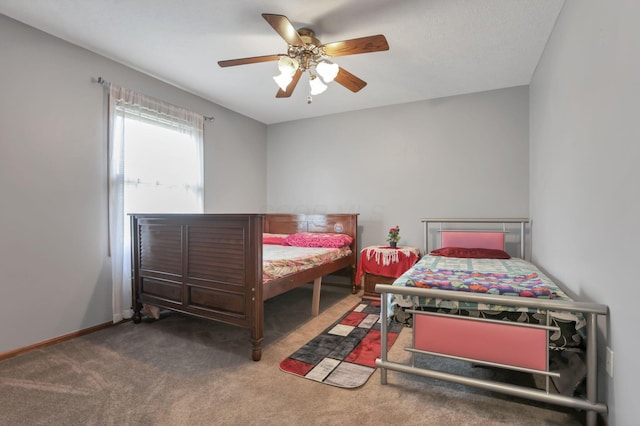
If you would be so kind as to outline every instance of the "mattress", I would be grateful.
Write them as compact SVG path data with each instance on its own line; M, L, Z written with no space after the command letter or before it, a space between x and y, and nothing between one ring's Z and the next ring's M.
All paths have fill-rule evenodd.
M338 259L351 255L352 251L348 246L340 248L301 247L265 244L263 247L263 282L267 282L279 278L298 272L332 262Z
M562 289L531 263L519 258L504 259L460 258L426 255L393 283L394 286L415 287L527 297L536 297L557 300L572 300ZM546 312L524 307L504 306L470 302L397 295L389 294L390 310L395 320L411 326L412 317L404 312L404 308L408 308L503 320L542 324L546 324ZM550 347L560 349L564 349L582 346L586 321L582 315L569 312L550 312L550 325L559 327L561 331L550 334Z

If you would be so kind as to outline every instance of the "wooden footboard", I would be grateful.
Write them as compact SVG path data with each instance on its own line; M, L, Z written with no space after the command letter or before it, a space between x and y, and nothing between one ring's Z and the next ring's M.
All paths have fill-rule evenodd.
M221 322L249 329L252 346L252 358L256 361L260 360L264 335L263 301L309 282L314 281L313 315L318 315L321 277L345 268L349 270L353 279L356 264L357 214L329 214L325 215L279 214L132 214L131 219L132 259L132 300L134 322L140 322L143 303L193 316ZM353 237L352 255L319 267L310 269L262 284L262 232L281 233L303 232L331 232L344 233Z
M597 413L607 413L607 405L597 400L597 316L608 317L608 306L598 304L460 292L419 288L402 287L380 284L374 288L381 294L383 319L389 318L387 302L389 294L398 294L453 301L470 302L501 306L513 306L547 311L581 313L587 320L586 352L587 372L587 398L567 396L550 393L549 378L560 374L550 371L548 360L548 334L554 327L465 317L420 311L409 311L414 314L413 343L406 350L415 354L421 353L541 375L546 377L546 389L542 390L468 377L391 361L388 358L386 341L388 320L382 321L381 342L381 357L376 360L376 366L381 367L381 384L387 384L387 369L480 388L533 400L586 410L588 424L595 425ZM493 340L496 333L500 333L500 339Z
M230 324L250 329L251 342L253 346L252 357L256 361L260 359L264 330L262 284L262 235L264 215L256 214L237 215L181 214L172 215L142 214L131 216L132 236L132 272L134 321L139 322L142 305L149 304L190 315Z

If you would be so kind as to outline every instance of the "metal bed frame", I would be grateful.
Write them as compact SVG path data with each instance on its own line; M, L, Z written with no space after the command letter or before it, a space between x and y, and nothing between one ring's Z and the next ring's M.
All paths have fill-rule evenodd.
M387 384L387 371L391 370L466 385L528 399L579 409L586 410L587 424L596 426L597 421L597 413L606 414L608 409L606 403L597 400L597 351L598 347L597 322L599 316L608 318L608 307L602 304L506 296L420 288L402 287L383 284L377 284L374 289L381 294L381 357L376 360L376 366L381 368L381 384ZM415 366L388 360L387 336L389 317L387 302L391 294L500 305L537 309L546 312L547 325L537 325L433 313L424 311L410 310L413 315L432 315L459 320L477 321L505 327L519 327L545 329L547 334L555 329L549 326L550 313L559 311L581 313L586 318L586 398L550 393L550 377L560 377L559 373L550 371L548 355L546 369L534 369L470 358L465 358L449 354L424 351L415 347L416 333L428 333L428 331L418 330L414 321L414 335L412 345L404 349L414 355L419 353L472 362L476 364L503 368L543 375L546 382L544 390L480 379ZM423 219L425 226L425 253L429 253L428 248L428 227L430 223L441 222L474 223L520 223L521 243L521 254L524 259L524 236L526 219ZM548 350L546 341L544 351Z

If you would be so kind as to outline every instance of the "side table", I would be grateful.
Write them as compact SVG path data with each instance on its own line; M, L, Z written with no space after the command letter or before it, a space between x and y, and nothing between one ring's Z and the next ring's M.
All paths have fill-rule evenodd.
M364 277L364 284L363 299L374 299L379 300L380 294L375 291L375 284L390 284L418 261L420 257L420 251L418 247L400 246L393 248L386 246L369 246L361 250L356 275L356 283L361 283Z

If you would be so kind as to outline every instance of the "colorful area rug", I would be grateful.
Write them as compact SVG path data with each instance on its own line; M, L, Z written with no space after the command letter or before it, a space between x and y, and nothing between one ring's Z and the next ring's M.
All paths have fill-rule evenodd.
M363 300L319 335L281 362L280 369L285 372L334 386L346 388L356 388L364 385L375 370L375 359L380 357L380 301ZM393 344L402 328L401 324L392 321L388 328L388 348Z

